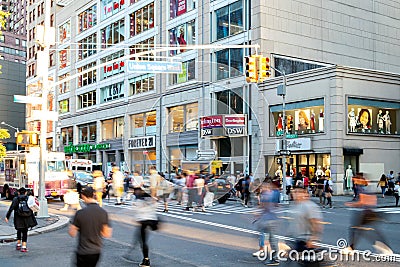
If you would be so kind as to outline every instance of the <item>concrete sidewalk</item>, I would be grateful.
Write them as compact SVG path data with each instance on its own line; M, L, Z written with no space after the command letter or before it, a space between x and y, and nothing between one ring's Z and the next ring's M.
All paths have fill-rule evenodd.
M29 230L28 235L31 236L49 232L57 230L66 226L69 222L69 218L65 216L59 215L49 214L49 218L37 218L38 225ZM10 201L6 201L0 200L0 243L16 241L16 231L14 227L13 218L13 212L8 223L5 222L5 217L11 203Z

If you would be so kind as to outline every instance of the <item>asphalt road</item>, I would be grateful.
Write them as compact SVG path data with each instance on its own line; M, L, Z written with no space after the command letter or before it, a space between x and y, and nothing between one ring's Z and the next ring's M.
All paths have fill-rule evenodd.
M256 209L246 208L236 203L229 203L212 207L206 213L200 212L187 212L173 202L170 206L170 213L160 213L163 222L159 231L152 232L150 236L150 255L152 266L196 266L200 267L213 266L263 266L262 262L250 254L258 248L257 231L252 223ZM66 228L57 231L31 237L28 241L29 252L25 254L15 251L15 243L0 244L0 266L19 266L28 264L32 266L71 266L77 240L69 237ZM105 240L103 254L99 266L137 266L142 257L139 246L131 247L135 236L136 227L132 217L132 210L130 205L115 206L113 202L105 202L105 208L109 213L112 220L113 238ZM324 222L324 233L322 242L325 247L336 246L337 240L341 238L347 239L348 229L353 211L345 208L323 210ZM381 230L386 238L388 243L398 254L400 245L400 240L398 232L400 213L391 213L394 209L382 209L381 214L385 220L375 227ZM290 218L290 206L282 206L279 215L281 219L279 235L283 240L291 236L294 221ZM337 261L336 266L377 266L376 258L372 257L358 261ZM58 201L51 201L49 205L49 212L73 216L74 210L64 212L58 210L64 205ZM364 238L360 241L360 248L373 250L371 241ZM378 266L399 266L399 262L394 263L380 262ZM293 263L281 263L281 266L297 266ZM132 261L124 260L121 255L127 255Z

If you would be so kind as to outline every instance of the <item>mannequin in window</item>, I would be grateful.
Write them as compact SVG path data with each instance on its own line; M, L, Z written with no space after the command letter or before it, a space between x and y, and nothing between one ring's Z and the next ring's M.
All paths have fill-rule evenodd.
M350 165L349 164L345 174L345 189L347 190L351 190L352 188L352 179L353 175L352 166Z
M279 177L281 180L283 176L282 170L280 165L279 164L278 169L275 173L275 176Z
M331 175L330 166L327 166L326 170L325 171L325 175L326 177L330 177Z
M377 117L378 133L383 133L384 121L384 116L382 112L382 110L379 110Z
M315 133L315 115L314 110L311 110L310 121L310 126L312 133Z
M321 166L318 166L316 171L315 174L318 178L318 176L323 176L324 174L323 169L322 171Z
M323 109L320 109L319 117L318 128L319 128L319 132L323 132L324 130L324 114Z
M351 110L348 114L349 123L350 131L351 132L355 132L356 124L357 122L354 110L354 108L351 108Z
M279 132L281 132L283 129L283 127L282 114L279 114L278 117L278 122L276 126L276 130Z
M186 46L187 43L186 42L184 34L184 29L182 26L179 30L179 35L177 39L178 39L179 46L184 47L182 46ZM185 49L180 49L180 52L185 52Z
M390 127L392 123L391 124L390 114L389 116L389 112L388 109L383 117L384 123L385 121L386 134L390 134L391 133L390 131Z

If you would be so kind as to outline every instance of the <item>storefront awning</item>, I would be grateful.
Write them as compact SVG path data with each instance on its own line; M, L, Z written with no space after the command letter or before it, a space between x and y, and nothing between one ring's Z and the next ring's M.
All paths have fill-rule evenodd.
M363 149L355 148L343 148L343 154L346 155L358 155L363 154Z

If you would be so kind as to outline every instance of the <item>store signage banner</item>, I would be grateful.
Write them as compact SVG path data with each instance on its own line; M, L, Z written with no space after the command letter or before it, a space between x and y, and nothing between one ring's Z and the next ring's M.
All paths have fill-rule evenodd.
M127 71L129 73L178 73L176 74L182 73L182 62L177 62L155 61L142 61L128 60L128 64Z
M155 147L155 136L147 136L143 137L139 137L133 138L128 139L128 149L139 149Z
M311 139L309 138L295 138L297 139L292 139L286 140L287 148L287 150L292 151L298 151L311 150ZM276 147L277 151L281 150L282 148L281 143L282 139L276 139Z
M201 117L200 120L200 133L202 138L206 137L219 138L228 136L231 137L247 136L247 116L243 114L238 114L236 115L217 115Z
M79 145L73 145L65 146L64 148L64 152L69 154L70 153L84 153L89 152L93 150L104 150L112 148L110 144L81 144Z

